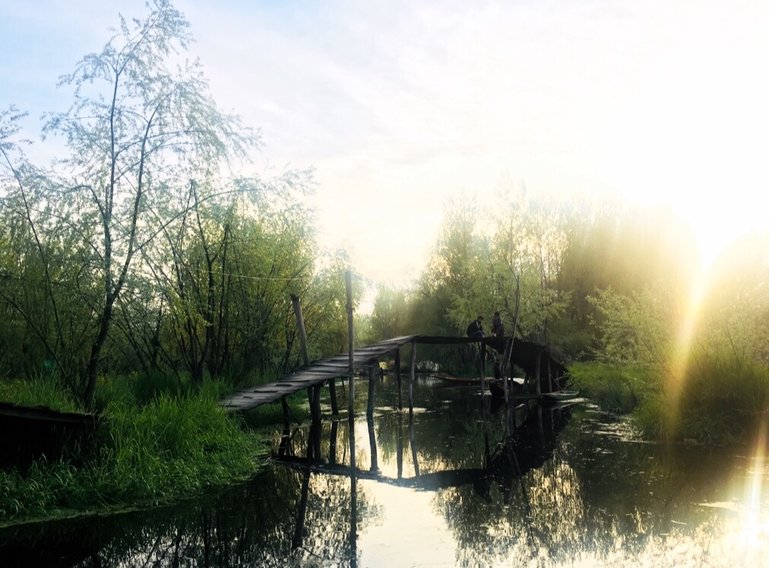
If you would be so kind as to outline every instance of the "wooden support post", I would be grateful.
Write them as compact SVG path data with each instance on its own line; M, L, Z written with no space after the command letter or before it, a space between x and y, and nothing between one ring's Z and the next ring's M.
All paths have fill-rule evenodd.
M509 353L512 348L512 340L507 340L505 344L505 350L503 354L503 359L501 365L501 376L503 383L503 388L504 394L505 402L509 407L510 397L510 386L507 367L507 362L509 358Z
M552 358L548 350L547 357L547 368L548 386L549 392L553 392L553 385L551 367L551 362Z
M351 271L347 270L345 274L346 288L346 305L348 329L348 352L349 374L348 397L348 414L351 425L352 425L354 414L354 352L353 319L352 292L352 278Z
M484 363L485 353L485 349L483 343L479 341L478 345L479 347L478 351L480 360L479 362L480 376L479 374L480 386L480 393L483 398L485 391L485 367Z
M377 378L374 369L373 364L369 369L369 382L368 395L367 412L367 416L369 419L373 418L374 408L375 404L376 388L376 384Z
M320 423L321 418L320 395L320 385L316 385L312 387L312 394L311 398L312 402L312 407L311 411L313 423Z
M281 398L282 412L283 410L284 428L288 428L290 424L290 413L287 401L285 395Z
M348 414L350 461L350 528L349 539L352 558L357 558L357 484L356 465L354 405L354 341L352 293L352 278L351 271L347 270L345 274L346 288L346 303L348 326L349 377L348 396Z
M536 371L536 376L535 378L536 382L536 392L537 396L541 396L541 349L537 347Z
M370 448L370 454L371 458L370 465L370 472L378 472L378 457L374 424L373 417L369 416L367 420Z
M402 390L401 371L400 350L399 348L395 350L395 369L396 377L397 393L397 397L398 409L402 410L403 407L402 402Z
M338 421L332 419L331 426L329 446L329 464L337 464L337 448L338 426Z
M398 427L396 435L396 457L397 479L402 479L403 475L403 415L398 413L397 417L398 423Z
M416 373L416 342L412 340L411 345L411 355L410 374L410 378L408 396L409 411L413 414L413 389L415 381Z
M336 379L329 379L329 387L330 399L332 415L338 416L339 412L336 389Z
M309 366L310 362L307 344L306 332L302 313L300 300L297 295L291 294L290 296L295 315L298 336L300 343L300 350L305 368ZM314 387L308 387L307 391L308 397L308 401L310 408L313 422L320 421L319 410L319 395L319 391ZM316 409L318 410L317 416Z

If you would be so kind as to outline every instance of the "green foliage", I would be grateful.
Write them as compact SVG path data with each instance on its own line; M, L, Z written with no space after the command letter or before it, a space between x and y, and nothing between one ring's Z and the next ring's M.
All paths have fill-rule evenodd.
M644 406L654 400L660 393L661 380L658 372L651 369L601 363L589 363L582 362L571 364L568 369L573 382L573 386L580 391L580 395L591 399L604 409L613 412L621 414L629 414Z
M588 300L595 310L595 315L590 317L592 325L598 330L597 345L595 352L597 359L608 363L652 366L650 365L664 366L671 351L671 343L677 330L676 307L665 297L666 289L646 287L639 292L634 292L628 295L620 294L611 289L597 290Z
M191 39L187 20L168 0L152 0L144 17L124 19L103 49L82 58L60 84L71 89L72 104L66 112L46 115L45 135L61 136L69 153L57 162L67 165L58 172L41 171L25 159L18 142L20 113L13 108L0 113L0 197L0 307L7 316L0 324L0 375L27 377L52 372L90 406L99 374L168 377L187 373L195 384L207 377L273 376L295 366L300 359L289 296L293 293L303 297L311 333L310 350L338 347L344 320L344 280L329 281L339 273L312 274L317 255L311 210L306 205L313 182L310 171L288 170L275 177L222 178L223 165L229 158L240 157L260 144L259 136L215 105L199 62L186 62L183 55Z
M407 296L403 290L393 290L386 287L381 287L376 297L371 318L371 342L394 337L410 334L412 328L409 316Z
M702 305L698 335L700 341L708 345L710 350L722 355L728 353L741 363L755 360L769 365L769 345L766 340L769 335L769 241L769 232L748 234L725 250L710 271L708 286Z

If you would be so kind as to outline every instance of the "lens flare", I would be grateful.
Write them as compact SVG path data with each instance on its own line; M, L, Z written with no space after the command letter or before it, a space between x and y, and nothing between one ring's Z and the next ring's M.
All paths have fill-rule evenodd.
M688 302L684 306L672 353L666 385L667 397L669 404L666 419L666 432L670 435L676 431L678 422L681 397L687 376L695 334L707 288L707 278L706 273L703 268L694 280Z
M743 545L752 549L763 548L769 545L769 517L763 509L763 489L766 478L766 457L767 423L765 415L760 422L750 466L745 484L744 509L741 521L741 530L740 539Z

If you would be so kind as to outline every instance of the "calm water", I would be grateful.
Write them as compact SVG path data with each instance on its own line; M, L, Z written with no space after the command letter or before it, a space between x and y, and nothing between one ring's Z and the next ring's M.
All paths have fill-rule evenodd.
M416 386L414 415L394 409L397 399L391 379L378 382L377 408L372 421L365 419L365 383L357 383L358 410L352 441L347 417L332 422L326 414L320 429L293 426L286 437L280 430L273 432L275 461L250 482L179 506L144 512L18 527L0 531L0 566L357 566L361 567L508 566L769 566L769 501L762 491L769 485L762 457L740 449L713 451L693 446L666 447L639 441L626 421L605 413L587 401L564 408L520 407L510 414L481 398L473 387L420 378Z

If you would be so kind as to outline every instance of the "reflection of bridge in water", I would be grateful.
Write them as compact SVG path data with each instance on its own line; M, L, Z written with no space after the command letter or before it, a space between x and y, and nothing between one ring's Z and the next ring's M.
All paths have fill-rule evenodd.
M367 419L370 460L370 467L364 470L356 466L355 420L349 419L349 463L339 463L337 459L339 421L332 421L328 442L328 453L324 456L322 450L323 442L320 422L311 425L303 455L298 456L289 427L285 427L275 461L303 473L303 478L293 540L293 548L301 547L306 530L305 521L310 491L311 475L327 475L348 477L350 481L351 500L349 540L354 559L357 535L357 481L362 480L421 491L437 491L471 485L474 493L488 501L491 486L497 483L507 504L510 500L514 481L522 478L527 472L540 467L551 457L556 446L556 437L568 422L571 415L571 404L543 406L533 400L515 406L505 405L505 435L492 451L488 430L489 418L487 405L483 403L484 413L483 467L448 469L423 473L420 467L413 412L408 414L408 434L413 477L404 476L404 453L403 414L398 415L396 460L397 472L395 477L382 474L378 466L378 451L372 415ZM520 489L525 506L529 507L526 490L521 480Z
M571 410L570 405L547 406L520 404L510 410L513 428L497 446L494 451L490 450L487 433L484 448L484 468L453 469L421 474L417 452L418 445L414 435L413 416L409 416L409 441L414 477L403 477L403 466L404 460L402 431L398 429L397 459L397 477L382 475L378 467L378 452L373 420L367 420L370 446L371 464L369 469L362 469L346 464L339 464L335 454L337 446L338 423L332 422L329 444L329 455L323 456L321 450L322 435L318 424L311 426L305 456L297 456L291 445L291 434L285 430L278 452L273 459L293 468L320 474L347 476L354 475L359 479L370 480L400 487L428 490L435 490L475 483L482 479L503 478L508 479L522 476L527 472L540 466L552 455L557 433L567 424Z
M442 345L477 344L478 348L480 392L485 392L485 365L487 347L495 354L495 374L512 378L512 368L517 367L523 370L537 394L553 390L553 378L565 375L566 369L545 346L509 337L486 337L480 338L425 336L414 335L393 338L363 348L352 349L346 354L310 363L304 349L306 366L274 382L253 387L234 394L221 403L230 411L245 410L280 400L283 404L284 433L276 459L303 472L302 490L292 544L295 549L302 546L311 474L341 475L350 478L350 534L351 559L356 558L357 536L357 479L369 480L394 486L432 491L472 484L474 491L485 498L493 481L509 488L513 479L522 477L525 472L542 464L552 452L556 433L565 423L559 409L545 409L532 400L515 406L509 397L508 380L503 381L505 388L505 439L491 452L488 431L484 435L484 467L421 473L413 425L413 388L416 380L417 344ZM377 371L382 360L393 358L399 410L403 408L401 369L401 348L410 345L410 359L408 388L409 434L414 476L409 478L403 477L403 429L398 428L397 477L383 476L378 467L376 439L373 426ZM339 464L336 458L338 421L332 421L328 455L325 460L321 453L321 434L320 387L328 384L332 415L338 415L335 380L343 377L348 379L349 464ZM354 388L356 376L368 378L368 398L367 411L371 460L370 470L357 468L355 447ZM299 457L292 449L289 414L286 396L307 389L312 416L312 425L305 455ZM537 423L535 443L525 443L520 434L530 429L522 427L528 422ZM299 323L300 337L304 346L303 324ZM529 420L532 412L536 414L536 420Z

